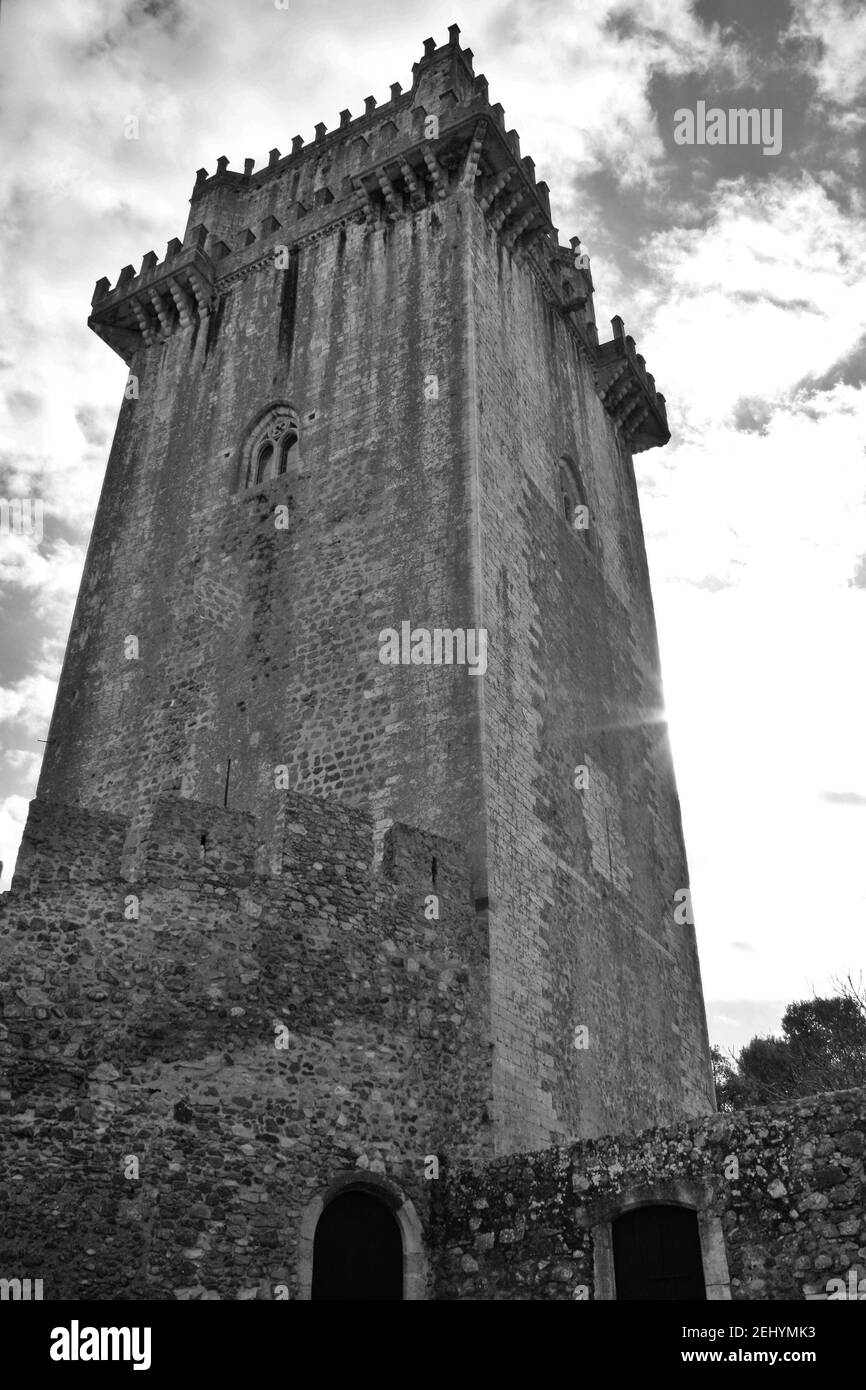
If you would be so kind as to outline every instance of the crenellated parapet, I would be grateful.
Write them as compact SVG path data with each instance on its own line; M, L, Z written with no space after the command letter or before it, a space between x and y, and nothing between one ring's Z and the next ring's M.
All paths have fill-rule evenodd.
M129 364L142 345L148 349L165 341L179 328L188 328L208 318L214 299L215 266L213 256L205 251L208 233L204 226L190 228L184 243L174 237L168 244L165 259L160 263L152 250L145 255L138 275L130 264L123 268L113 291L107 278L97 281L88 325Z
M563 248L551 219L549 188L536 178L534 161L521 153L518 133L507 127L502 106L489 100L487 79L474 73L472 51L460 47L458 26L452 25L444 46L425 39L423 57L414 64L411 90L392 83L390 99L380 107L371 95L358 116L344 109L334 130L318 122L312 143L296 134L288 155L272 148L266 166L256 172L253 158L245 159L243 172L229 170L227 156L219 156L214 174L199 168L191 198L190 222L183 243L173 240L162 263L149 251L138 275L127 265L112 291L106 278L97 282L89 325L129 364L138 350L158 347L180 330L194 328L208 317L215 302L248 276L338 228L357 222L375 230L432 209L454 195L474 198L492 232L509 255L525 260L541 284L544 295L593 366L600 395L634 451L668 440L664 405L631 342L615 330L614 340L600 347L594 318L592 278L576 237Z
M611 341L600 345L597 352L595 373L598 392L607 410L623 433L630 449L634 453L666 444L670 438L664 396L656 391L654 377L646 369L644 357L636 352L633 338L625 335L623 321L618 315L611 320L614 336Z
M424 57L413 67L413 88L404 93L399 82L391 85L391 99L379 108L374 97L366 97L364 113L355 118L345 109L335 130L317 123L312 144L295 135L290 155L271 149L267 166L254 173L254 160L246 159L243 173L229 170L227 158L220 156L215 174L199 169L191 200L192 216L230 244L232 260L223 273L232 274L237 256L259 242L267 213L278 221L288 242L301 243L333 223L352 219L383 224L414 213L464 189L474 192L492 226L512 250L546 241L552 251L558 244L551 220L548 185L536 180L533 160L521 156L517 132L507 129L502 105L489 103L487 78L474 74L471 50L460 49L458 26L449 29L449 42L438 49L432 39L425 40Z

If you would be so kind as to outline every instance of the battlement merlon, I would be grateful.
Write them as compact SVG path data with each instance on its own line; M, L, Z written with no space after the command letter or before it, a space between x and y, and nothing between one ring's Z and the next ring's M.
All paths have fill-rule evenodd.
M611 320L613 339L598 346L595 364L596 388L605 407L625 436L631 452L636 453L655 446L662 446L670 440L664 395L656 391L654 376L646 370L645 358L635 351L634 338L625 335L622 317L616 316Z
M176 326L186 328L208 317L214 298L215 271L213 261L203 250L209 231L201 225L190 229L183 244L175 237L168 244L165 260L159 264L153 251L146 253L138 276L131 265L124 267L113 290L107 277L98 281L94 292L88 325L129 364L140 346L150 347L171 336Z
M226 157L219 158L215 175L199 169L190 202L194 205L208 198L205 212L194 206L189 221L205 221L217 227L219 204L232 195L254 194L288 174L315 171L319 164L340 168L344 182L365 173L365 152L393 142L399 146L424 135L430 117L443 124L449 113L457 109L464 115L477 107L490 109L487 99L487 80L474 74L472 50L460 48L458 25L449 26L449 41L438 48L432 38L425 39L423 58L412 66L412 88L404 93L400 82L391 83L390 99L380 107L374 96L365 97L365 112L353 118L350 110L342 110L338 126L329 132L325 122L316 123L313 142L306 143L301 135L294 136L290 153L282 156L278 148L270 151L268 166L253 174L254 160L245 160L244 174L228 170ZM304 197L307 180L301 177L297 197ZM505 122L501 107L497 107L503 130ZM210 200L211 193L222 196Z
M536 180L534 161L521 155L518 132L507 129L502 105L489 103L487 80L474 74L471 50L460 48L458 26L452 25L445 46L425 39L423 58L414 64L411 91L392 83L390 100L380 107L368 96L362 116L343 110L336 130L318 123L311 145L296 135L289 155L271 149L267 166L255 174L253 159L245 160L243 173L228 170L228 157L220 156L214 176L200 168L191 199L190 221L182 244L173 238L161 265L149 251L138 275L127 265L113 290L106 278L97 282L89 324L130 366L136 354L206 320L216 299L255 266L349 221L386 225L461 191L472 191L489 225L508 251L529 256L546 292L593 365L599 394L634 453L669 440L664 404L631 341L614 325L614 339L600 346L594 320L592 279L588 270L575 268L573 250L561 247L551 219L548 185Z

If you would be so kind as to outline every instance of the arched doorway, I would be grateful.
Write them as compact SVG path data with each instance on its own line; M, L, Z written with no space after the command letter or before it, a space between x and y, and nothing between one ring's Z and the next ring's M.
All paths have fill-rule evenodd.
M649 1205L632 1208L613 1221L612 1236L616 1297L618 1301L652 1300L685 1301L707 1300L697 1213L689 1208L670 1205Z
M398 1301L404 1298L403 1247L400 1229L390 1208L378 1197L365 1190L351 1189L334 1197L324 1208L317 1222L314 1239L311 1299L321 1301Z

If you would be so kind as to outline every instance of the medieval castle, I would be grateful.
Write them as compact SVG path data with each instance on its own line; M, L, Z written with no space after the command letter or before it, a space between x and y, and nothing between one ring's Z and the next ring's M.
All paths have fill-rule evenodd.
M618 317L600 342L587 257L558 242L547 191L452 25L445 45L427 39L409 91L392 93L256 168L197 172L186 235L96 286L89 324L130 369L71 631L41 776L10 892L0 903L5 1218L0 1236L0 1275L43 1281L45 1299L809 1299L866 1255L862 1203L865 1097L853 1091L736 1116L717 1116L677 796L661 708L659 658L632 456L669 440L664 399Z

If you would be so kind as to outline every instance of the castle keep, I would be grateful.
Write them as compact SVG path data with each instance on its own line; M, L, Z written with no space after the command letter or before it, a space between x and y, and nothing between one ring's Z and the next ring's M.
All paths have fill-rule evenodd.
M611 342L598 346L590 277L558 243L544 186L453 32L415 66L412 90L352 117L254 171L198 171L185 239L96 287L90 325L128 362L136 394L122 402L37 797L129 817L134 830L156 795L175 794L256 817L259 873L269 874L284 833L286 799L276 781L359 807L372 816L379 837L392 822L411 825L465 845L478 928L489 944L491 1152L545 1145L555 1138L636 1128L713 1108L693 929L674 923L675 892L688 885L675 788L660 711L658 652L630 452L667 441L664 401L618 322ZM383 664L379 635L402 627L487 632L487 672L474 680L467 665ZM577 1054L574 1027L588 1028L591 1046ZM570 525L577 506L587 508L585 530Z
M386 1297L572 1297L579 1287L607 1297L590 1212L577 1248L565 1227L512 1267L499 1253L525 1236L478 1228L486 1181L509 1210L537 1181L557 1211L594 1184L611 1210L611 1191L581 1162L581 1145L613 1135L640 1154L641 1192L663 1184L640 1133L656 1126L716 1124L694 928L677 906L688 883L676 790L661 709L659 656L631 455L668 441L664 400L618 318L600 343L586 258L558 242L547 193L452 25L446 45L427 40L409 90L350 114L257 169L198 171L185 236L96 286L89 323L130 371L78 598L41 776L11 891L0 906L9 1207L0 1249L4 1265L44 1279L46 1298L324 1298L370 1269L323 1274L331 1252L365 1239L371 1199L391 1224L401 1275ZM666 1197L697 1210L716 1199L709 1173L688 1163ZM395 662L383 656L384 633L408 634ZM704 1217L705 1251L722 1241L717 1217ZM420 632L443 634L436 662ZM706 1284L730 1297L727 1271ZM485 670L470 666L484 633Z

